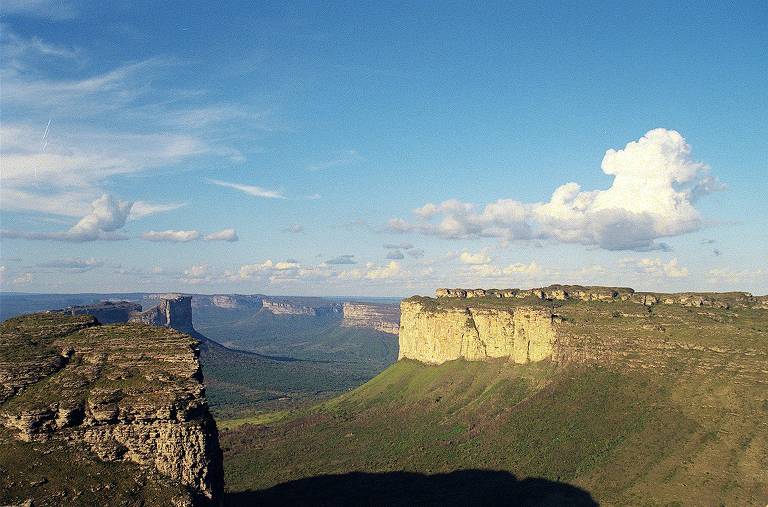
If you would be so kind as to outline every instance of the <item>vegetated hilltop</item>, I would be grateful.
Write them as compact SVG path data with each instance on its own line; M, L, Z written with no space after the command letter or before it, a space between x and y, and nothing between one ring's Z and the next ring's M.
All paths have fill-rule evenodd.
M528 291L509 290L507 298L492 290L459 297L413 298L402 302L400 361L358 389L312 409L277 414L263 424L245 425L222 434L228 488L238 500L269 503L279 491L307 501L329 497L321 490L342 492L345 485L361 484L357 472L376 474L363 480L392 485L382 503L408 503L412 478L396 475L402 471L429 476L463 470L508 471L510 487L493 486L498 491L516 490L520 503L556 505L566 482L604 505L765 505L768 498L768 311L765 298L742 293L712 294L679 294L637 293L629 289L556 286ZM546 486L535 494L514 488L518 478L541 478ZM452 503L438 496L425 503Z
M0 503L20 503L31 499L35 505L192 505L217 503L221 499L223 475L217 428L206 403L196 340L177 331L138 324L101 325L91 316L68 316L50 313L15 317L0 324L0 469Z

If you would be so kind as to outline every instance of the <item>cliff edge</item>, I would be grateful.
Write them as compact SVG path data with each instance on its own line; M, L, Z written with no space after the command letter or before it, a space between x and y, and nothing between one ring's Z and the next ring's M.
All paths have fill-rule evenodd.
M728 372L734 382L768 384L763 327L768 314L767 297L738 292L722 293L639 293L627 288L563 286L551 286L546 288L525 290L439 289L437 298L413 297L402 301L399 341L399 359L413 359L424 363L438 364L457 359L474 361L507 358L515 364L549 360L556 364L576 363L618 366L622 369L651 369L674 372L683 364L691 366L686 371L706 372L711 371Z
M149 505L162 505L166 500L176 505L205 505L219 502L223 489L222 455L219 446L217 429L206 402L196 340L177 331L132 324L100 326L92 316L65 316L51 313L29 315L8 320L0 324L0 427L4 450L18 449L17 453L3 456L3 462L18 462L15 468L3 474L1 500L20 502L31 498L36 504L78 503L119 504L119 494L125 494L127 499L142 498ZM48 476L25 485L15 473L28 465L25 455L36 464L29 469L41 474L57 460L37 457L36 453L55 456L57 452L71 456L71 471L74 477L55 490L56 482L64 472L50 471ZM115 489L99 497L101 483L111 478ZM102 462L110 464L110 478L98 477ZM154 489L166 492L161 495L150 492Z

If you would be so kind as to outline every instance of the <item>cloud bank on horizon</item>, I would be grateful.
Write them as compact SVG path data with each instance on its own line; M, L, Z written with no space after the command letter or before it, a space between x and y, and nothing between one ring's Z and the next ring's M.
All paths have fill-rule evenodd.
M709 173L709 166L691 159L691 148L679 132L657 127L619 150L607 149L601 165L603 172L614 177L612 186L605 190L583 191L579 183L571 182L558 186L548 202L525 203L512 199L500 199L479 209L476 205L453 199L436 204L428 203L414 210L415 222L393 217L388 224L388 231L432 235L447 239L500 238L506 241L541 239L599 247L608 250L663 250L667 248L660 238L676 236L699 230L703 220L694 205L700 197L723 188L722 184Z

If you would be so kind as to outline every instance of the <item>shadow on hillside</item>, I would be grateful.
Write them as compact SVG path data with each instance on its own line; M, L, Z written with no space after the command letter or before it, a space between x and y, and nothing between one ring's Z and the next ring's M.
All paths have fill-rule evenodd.
M265 490L240 492L228 494L225 501L226 506L274 505L289 506L306 505L318 506L359 505L405 506L420 505L459 506L483 505L488 506L502 505L515 506L597 506L598 504L588 492L572 485L536 478L518 480L513 474L503 471L481 470L462 470L449 473L432 475L404 472L380 473L352 473L337 475L324 475L284 483Z

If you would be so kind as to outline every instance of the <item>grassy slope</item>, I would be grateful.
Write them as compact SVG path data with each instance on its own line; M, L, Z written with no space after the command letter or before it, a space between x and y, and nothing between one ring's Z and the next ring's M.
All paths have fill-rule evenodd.
M401 470L431 474L469 468L507 470L520 477L534 476L577 484L591 493L599 502L608 504L763 505L768 497L768 446L766 424L768 405L766 393L754 387L735 385L720 377L660 376L650 372L625 372L586 367L555 370L546 363L519 365L455 361L434 368L402 360L360 388L309 411L297 412L269 425L247 425L223 434L227 485L230 491L258 490L305 477L354 471L380 472Z

